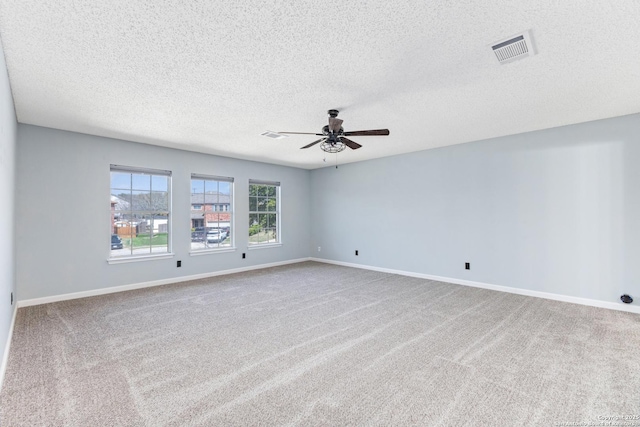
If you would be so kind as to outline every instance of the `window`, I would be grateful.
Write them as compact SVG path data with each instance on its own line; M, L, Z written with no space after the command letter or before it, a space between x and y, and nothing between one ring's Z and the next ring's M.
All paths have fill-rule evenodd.
M233 246L233 214L232 210L233 196L233 178L191 174L191 251L197 251L224 248L229 248ZM226 207L223 212L222 206Z
M167 171L135 168L115 165L111 165L110 179L111 195L110 199L111 213L111 245L110 258L165 254L169 253L170 215L170 190L171 172Z
M280 183L254 180L249 180L249 245L258 245L280 243L279 211L280 205Z

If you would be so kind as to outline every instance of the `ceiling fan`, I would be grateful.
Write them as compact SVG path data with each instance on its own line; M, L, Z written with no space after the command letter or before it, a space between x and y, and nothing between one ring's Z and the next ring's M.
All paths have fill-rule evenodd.
M355 150L363 146L345 137L356 136L386 136L390 134L388 129L369 130L345 132L342 126L343 120L337 118L339 111L334 108L328 111L328 124L322 128L322 133L286 132L277 132L280 134L292 134L315 135L323 137L300 148L303 149L309 148L319 143L322 150L331 153L338 153L348 147Z

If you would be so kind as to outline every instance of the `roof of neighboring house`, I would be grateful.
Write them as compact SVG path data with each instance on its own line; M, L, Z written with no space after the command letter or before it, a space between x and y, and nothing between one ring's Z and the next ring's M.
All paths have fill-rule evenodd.
M129 208L130 204L126 201L116 196L112 195L111 196L111 204L115 206L116 210L125 210Z
M230 204L230 196L225 194L215 193L207 193L206 194L200 193L191 193L191 204Z

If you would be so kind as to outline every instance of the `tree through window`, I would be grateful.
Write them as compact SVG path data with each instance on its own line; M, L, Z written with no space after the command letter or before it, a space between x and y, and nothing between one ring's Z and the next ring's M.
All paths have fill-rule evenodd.
M280 220L279 216L280 194L280 183L254 180L249 180L249 245L258 245L280 243Z

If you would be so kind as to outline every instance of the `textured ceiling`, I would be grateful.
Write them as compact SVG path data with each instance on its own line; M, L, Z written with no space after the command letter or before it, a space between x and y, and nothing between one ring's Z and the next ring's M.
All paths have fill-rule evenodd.
M318 146L303 151L298 148L316 139L310 135L274 140L259 135L266 130L317 132L327 123L326 110L338 107L345 130L390 128L390 137L352 137L365 147L337 154L340 164L626 114L640 112L640 2L636 0L598 1L575 0L487 1L435 1L393 2L386 0L356 1L267 1L3 0L0 4L0 30L19 122L183 149L312 169L335 162L335 155L324 154ZM490 49L491 43L531 28L538 55L500 66Z

